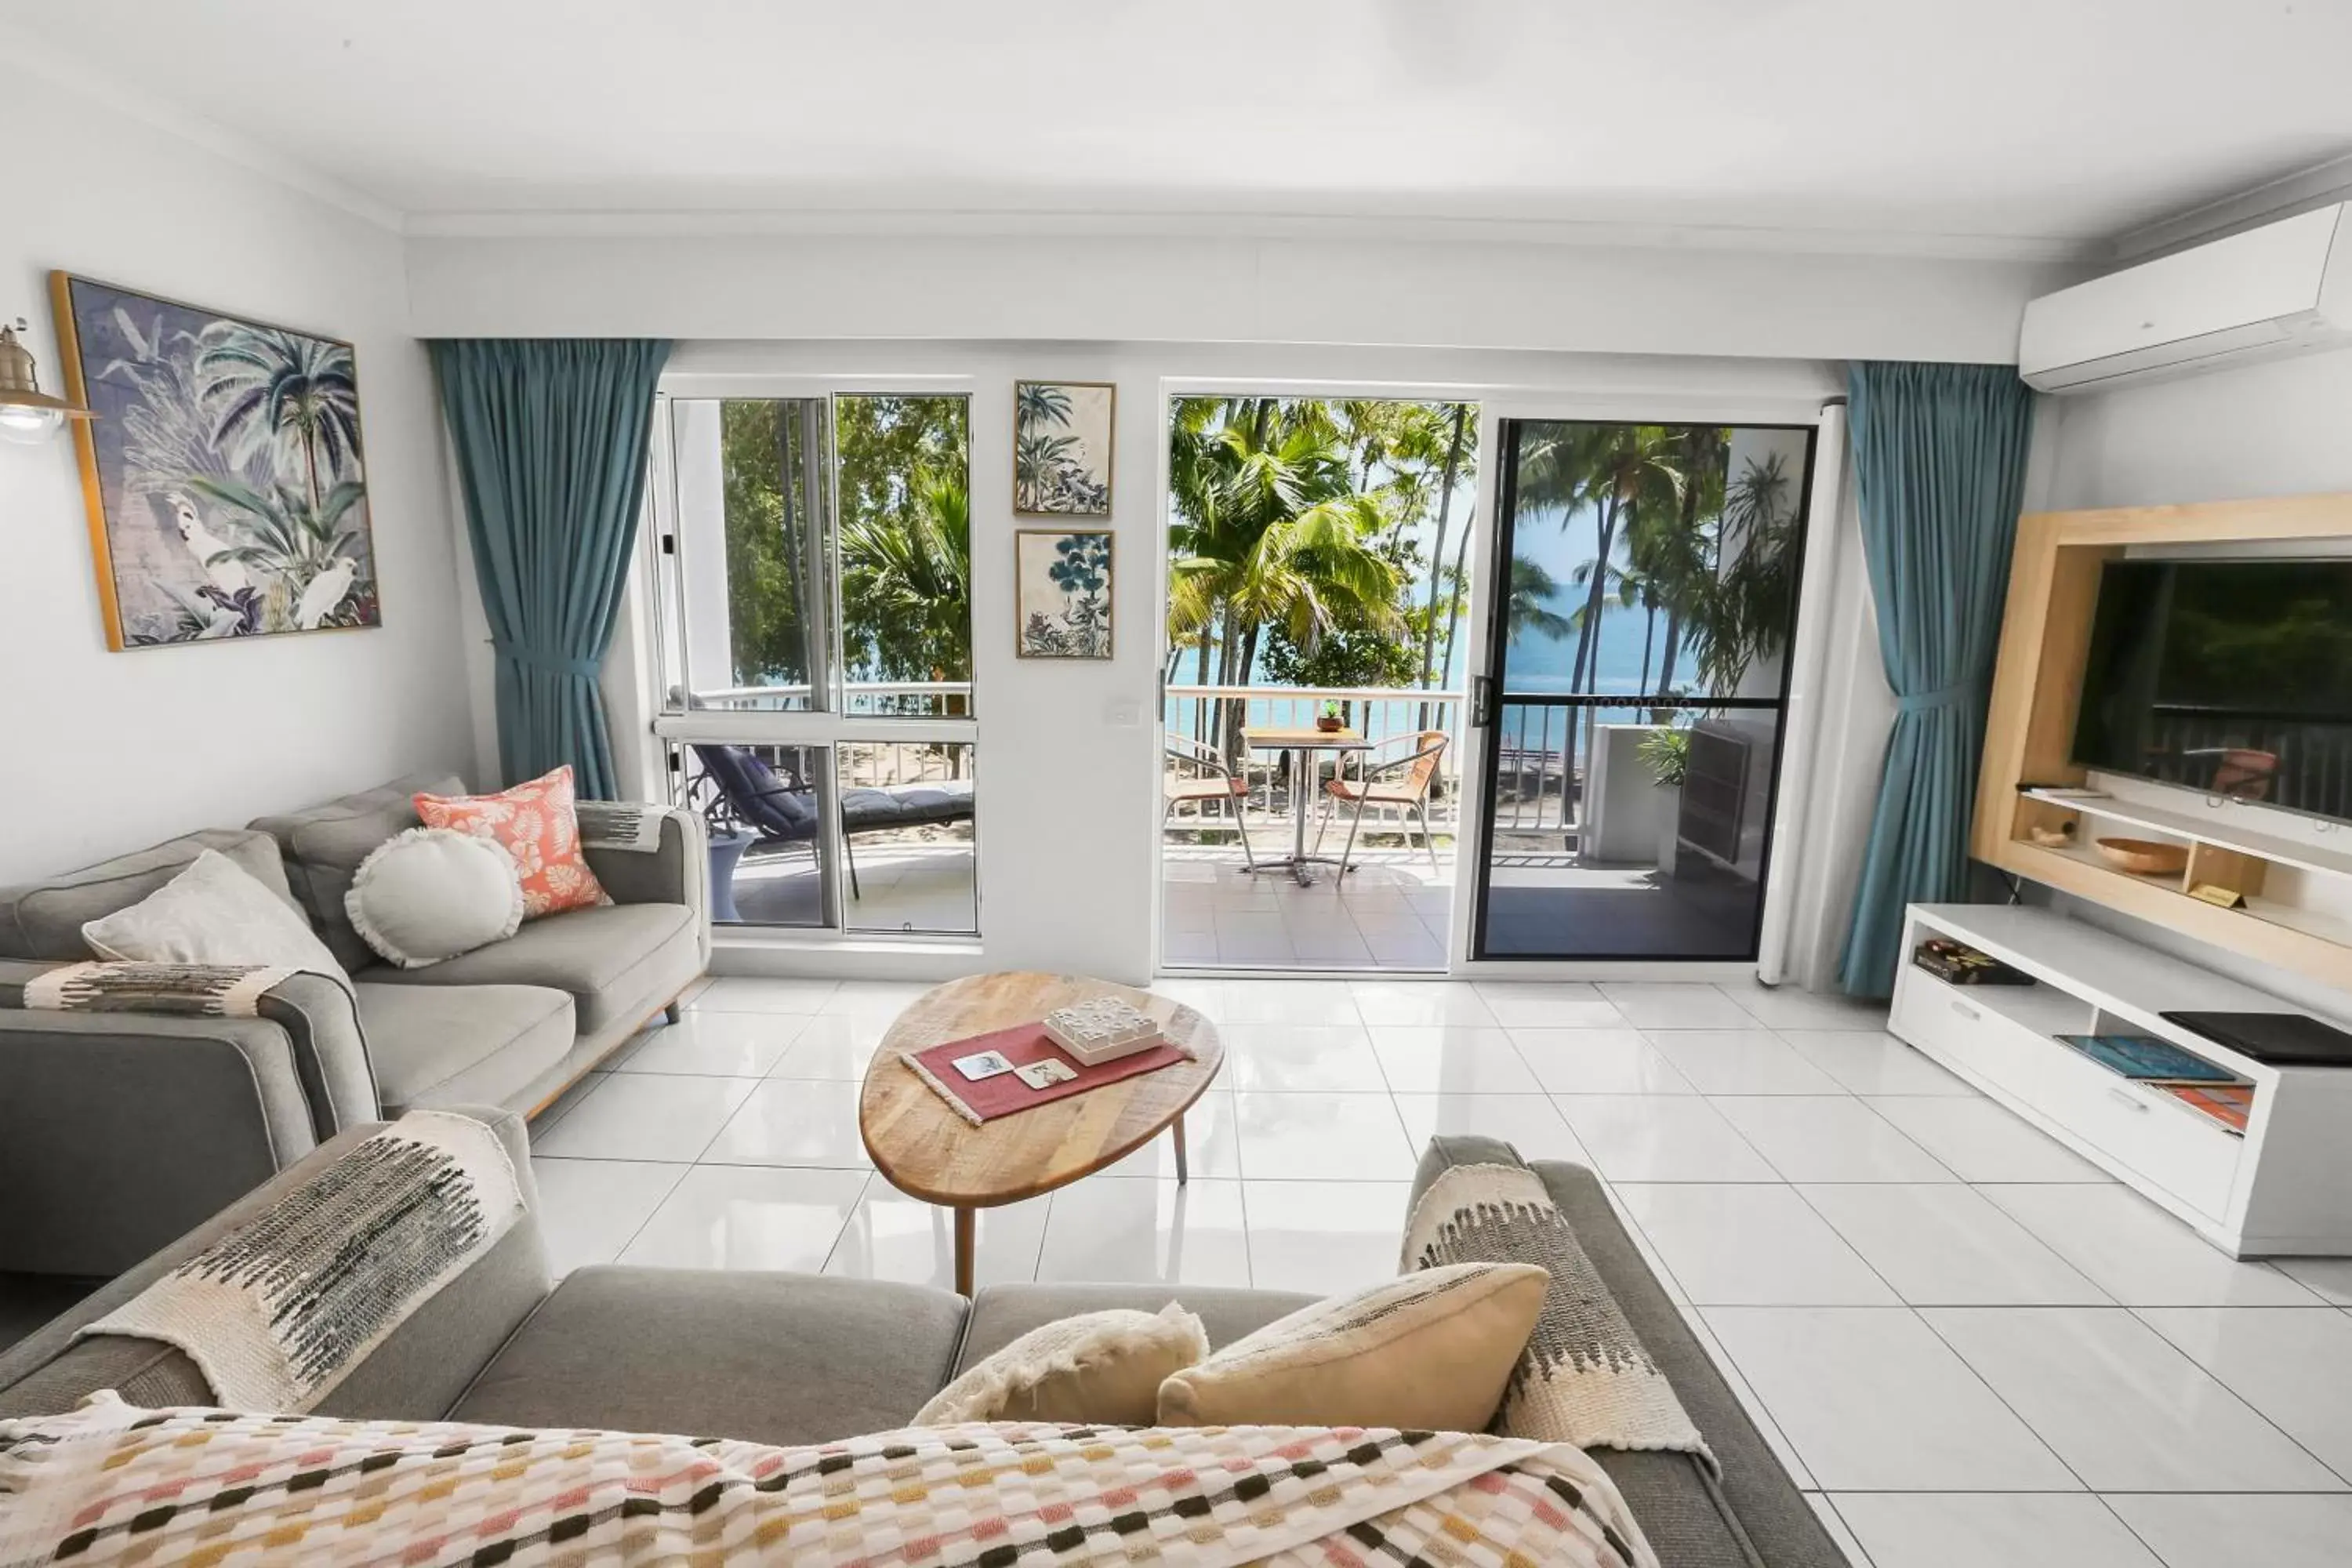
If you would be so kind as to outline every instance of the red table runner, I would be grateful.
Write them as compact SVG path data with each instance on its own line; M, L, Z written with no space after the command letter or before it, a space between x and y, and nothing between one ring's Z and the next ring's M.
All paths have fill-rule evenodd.
M901 1058L965 1120L976 1125L1192 1058L1167 1042L1096 1067L1078 1063L1055 1044L1041 1023L1028 1023L903 1054ZM1013 1071L977 1080L966 1079L952 1064L961 1058L991 1049L1001 1054L1017 1068L1041 1059L1056 1059L1076 1072L1076 1078L1039 1089L1031 1088Z

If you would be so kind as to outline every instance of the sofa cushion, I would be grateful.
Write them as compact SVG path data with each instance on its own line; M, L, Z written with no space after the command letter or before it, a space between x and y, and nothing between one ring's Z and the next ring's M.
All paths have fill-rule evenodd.
M499 846L486 839L447 829L421 827L404 831L377 847L359 868L345 900L346 913L369 947L399 968L422 968L516 933L523 915L523 894L513 861Z
M299 910L226 857L207 848L164 886L135 904L84 924L83 938L101 959L117 962L225 966L247 969L278 968L321 974L346 984L349 977Z
M1218 1287L1129 1284L1045 1284L1018 1283L982 1287L975 1297L954 1371L959 1375L1027 1332L1047 1323L1084 1313L1119 1309L1155 1312L1173 1301L1200 1318L1212 1350L1220 1349L1317 1300L1316 1297L1287 1292Z
M574 1020L570 996L561 990L524 985L484 985L457 988L413 987L362 982L354 987L384 1117L396 1117L411 1108L473 1104L508 1105L509 1100L564 1057L573 1044Z
M291 894L277 841L265 834L243 829L206 829L39 882L0 891L0 958L66 962L88 960L94 954L81 933L83 925L137 904L169 883L206 848L217 851L299 911L303 908Z
M525 922L514 936L424 969L372 968L360 976L368 982L424 986L514 984L551 987L571 994L581 1034L597 1035L617 1021L634 1025L700 970L696 911L678 904L620 904L572 910Z
M257 817L248 826L273 837L282 850L287 881L324 940L347 968L355 972L374 961L374 954L352 929L343 901L358 866L383 842L420 823L412 800L418 792L462 793L463 782L451 773L425 773L403 777L378 787L333 799L297 812Z
M1529 1264L1481 1262L1425 1268L1318 1301L1169 1376L1160 1390L1158 1419L1167 1426L1322 1425L1472 1432L1486 1429L1544 1305L1549 1276Z
M578 1426L740 1438L782 1445L820 1442L904 1426L946 1380L966 1312L961 1297L927 1287L792 1274L596 1267L572 1272L481 1373L450 1415L457 1420L530 1426Z

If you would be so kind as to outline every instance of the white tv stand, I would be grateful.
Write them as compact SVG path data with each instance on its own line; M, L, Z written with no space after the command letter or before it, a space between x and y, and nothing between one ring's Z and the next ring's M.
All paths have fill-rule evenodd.
M1910 907L1889 1027L1894 1034L2166 1209L2231 1256L2352 1255L2352 1068L2279 1068L2255 1062L2159 1016L2166 1010L2303 1011L2289 1002L2046 909L2021 906L1917 905ZM2057 1041L2057 1034L2136 1033L2168 1040L2254 1085L2248 1126L2242 1138L2167 1094L2116 1075ZM1910 963L1910 952L1928 935L1950 936L2033 977L2032 985L1951 985Z

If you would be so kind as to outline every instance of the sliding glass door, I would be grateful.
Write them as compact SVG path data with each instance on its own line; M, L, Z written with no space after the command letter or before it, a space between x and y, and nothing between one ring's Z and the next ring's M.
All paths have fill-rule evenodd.
M1501 426L1487 665L1476 686L1472 721L1487 731L1471 953L1480 959L1747 960L1755 957L1765 887L1812 452L1811 426L1738 426L1507 419Z
M711 828L714 906L721 921L870 933L975 934L978 929L968 490L969 407L963 396L839 394L796 397L663 396L656 433L656 611L664 688L660 721L676 798L703 813Z

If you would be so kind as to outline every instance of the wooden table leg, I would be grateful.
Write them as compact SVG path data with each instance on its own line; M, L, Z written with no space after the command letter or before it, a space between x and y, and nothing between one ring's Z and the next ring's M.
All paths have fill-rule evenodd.
M1181 1113L1171 1123L1177 1176L1180 1184L1187 1183L1189 1178L1184 1118Z
M956 1293L967 1298L973 1296L975 1211L968 1207L957 1207L954 1211L954 1273Z

